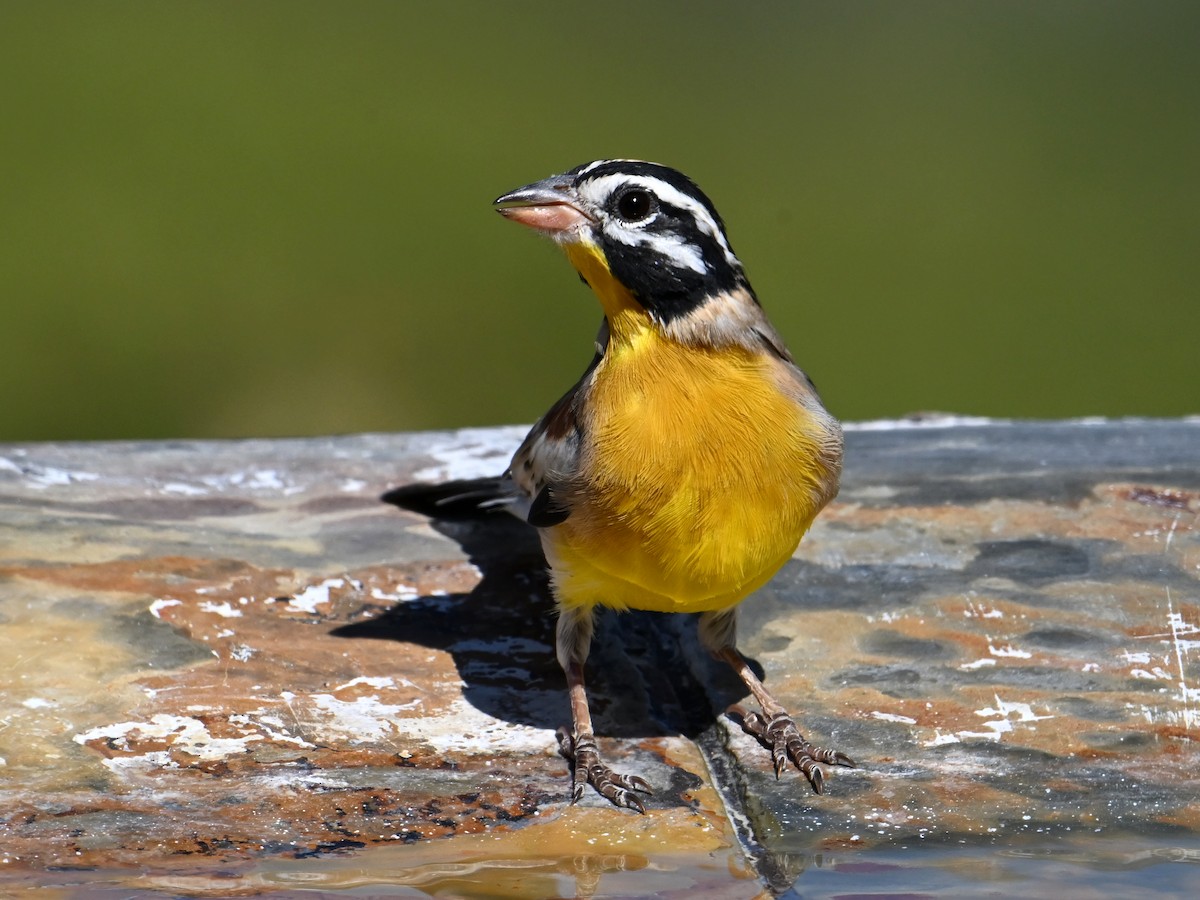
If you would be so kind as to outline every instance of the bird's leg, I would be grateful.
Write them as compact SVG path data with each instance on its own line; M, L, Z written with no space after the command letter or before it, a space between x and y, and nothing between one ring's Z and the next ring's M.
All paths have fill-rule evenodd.
M573 730L560 729L558 735L561 753L571 762L573 777L572 804L579 801L587 784L592 785L600 795L614 804L644 813L644 805L633 791L651 792L649 785L640 777L623 775L615 772L601 760L593 729L584 680L584 664L592 637L592 609L588 607L561 608L556 633L556 652L567 678L573 723Z
M699 635L702 642L711 653L729 664L742 680L761 707L762 713L747 710L739 705L732 708L741 717L743 730L756 737L771 753L777 779L790 760L807 779L815 792L819 794L823 792L824 775L818 763L855 767L854 760L839 751L820 748L805 739L788 713L770 694L736 647L736 609L704 613L700 619Z

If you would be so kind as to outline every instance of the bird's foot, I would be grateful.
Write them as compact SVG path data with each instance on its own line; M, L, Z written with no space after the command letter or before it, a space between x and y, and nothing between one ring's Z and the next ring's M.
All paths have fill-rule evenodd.
M804 738L791 718L785 712L779 712L768 718L759 712L748 712L741 716L743 730L757 738L771 752L776 776L778 779L790 760L808 780L816 794L823 793L824 773L818 764L837 765L853 768L855 764L851 758L841 752L817 747Z
M571 762L573 775L572 805L581 799L586 785L590 784L603 797L618 807L630 808L644 814L645 807L634 791L652 793L648 783L640 777L623 775L615 772L601 760L594 735L588 731L574 736L564 728L558 731L560 753Z

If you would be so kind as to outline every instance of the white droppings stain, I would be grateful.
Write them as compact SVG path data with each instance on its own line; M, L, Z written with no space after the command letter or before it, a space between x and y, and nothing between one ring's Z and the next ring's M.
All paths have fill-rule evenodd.
M1161 667L1156 667L1150 671L1140 668L1131 668L1130 675L1135 678L1146 680L1172 680L1173 676Z
M964 612L964 616L970 618L972 617L990 619L995 619L1004 618L1004 611L994 608L988 608L981 605L977 605L972 601L968 601L968 605Z
M226 477L230 484L246 487L250 489L283 490L286 486L284 482L280 477L277 471L273 469L238 471Z
M529 428L521 426L509 426L504 428L462 429L452 434L448 440L431 446L426 452L437 464L412 473L415 481L437 482L455 479L466 479L499 476L505 471L513 453L524 438Z
M51 467L47 467L29 475L31 485L36 488L42 489L59 486L67 486L75 483L99 480L100 475L94 473L84 472L74 472Z
M348 478L343 481L339 488L340 492L351 493L361 492L367 486L367 482L359 479Z
M1146 652L1131 653L1126 650L1122 655L1123 660L1127 663L1132 664L1149 664L1151 659L1150 654Z
M228 601L220 603L215 603L211 601L203 601L198 607L200 611L214 614L226 618L234 618L243 616L243 612L239 609L234 608Z
M988 648L991 655L995 657L1005 657L1027 659L1032 657L1032 653L1013 647L1010 643L998 648L989 642Z
M325 715L308 724L320 732L324 740L347 741L354 743L383 740L394 736L397 727L395 718L398 713L418 707L422 702L421 697L402 704L385 704L374 695L357 698L351 701L343 701L330 694L320 693L310 695L307 699Z
M54 701L37 697L33 697L22 701L22 706L31 709L46 709L55 708L59 705Z
M994 695L996 706L974 711L980 717L995 716L999 718L983 723L985 727L992 730L991 740L999 740L1001 734L1013 731L1013 722L1022 723L1034 722L1054 718L1050 715L1038 716L1034 714L1029 703L1017 702L1010 703L1002 700L998 695Z
M317 605L330 603L330 588L343 588L346 584L346 580L342 578L330 578L317 585L309 586L288 600L288 606L293 609L315 615Z
M916 724L916 720L906 716L888 713L880 711L872 711L871 716L876 719L892 722L907 724Z
M504 722L479 711L464 699L460 698L455 700L443 714L436 717L422 717L403 719L397 726L400 739L421 740L441 752L491 753L499 751L544 753L554 743L551 730Z
M951 744L956 744L961 742L959 737L954 734L943 734L940 729L935 729L935 737L929 741L925 742L924 746L929 747L933 747Z
M156 618L161 618L161 610L170 607L184 605L182 600L171 598L153 600L149 607L149 612Z
M1101 669L1100 665L1096 663L1086 663L1082 668L1081 672L1088 673L1099 672Z
M401 748L418 742L441 752L542 752L553 743L547 730L509 723L486 715L460 697L436 715L401 715L423 705L421 696L400 704L384 702L375 694L347 701L328 693L298 695L288 690L279 693L292 717L301 724L305 736L319 744L340 743L388 742ZM334 689L338 691L359 685L389 689L391 679L361 676ZM409 681L404 686L414 687Z
M0 471L9 471L24 476L31 487L41 490L53 487L68 486L72 484L98 480L100 476L94 473L82 471L71 471L50 466L43 466L32 463L18 464L7 458L0 456Z
M315 745L296 735L291 734L287 729L281 718L271 715L258 715L252 723L272 739L288 743L304 748L313 748Z
M339 691L359 685L364 685L378 689L395 687L395 683L393 678L389 676L359 676L344 684L335 687L333 691Z
M989 658L981 658L967 663L961 664L958 668L964 671L970 671L984 667L997 665L995 659Z
M287 496L302 492L305 488L294 483L274 469L255 469L253 470L241 470L226 474L204 476L199 480L209 488L218 492L228 491L232 489L278 493Z
M209 493L208 489L181 482L171 482L161 485L160 492L168 494L177 494L185 496L204 496Z
M371 598L383 601L407 601L415 599L419 596L419 592L415 586L406 585L401 583L394 586L393 592L387 592L379 588L372 588L371 593Z
M134 733L145 739L167 741L172 749L181 751L203 760L217 760L247 751L249 743L264 740L262 734L252 733L233 738L213 736L203 722L196 718L166 714L156 714L148 721L132 721L101 726L75 735L73 741L82 745L94 740L102 739L115 744L119 749L130 750L129 737ZM166 750L137 755L145 758L154 755L156 765L171 765L170 755ZM165 758L164 762L158 754Z
M974 711L976 715L982 717L996 717L982 724L986 731L963 730L950 734L943 734L940 729L936 729L934 738L924 743L929 747L958 743L966 739L979 739L998 742L1004 734L1013 732L1015 724L1025 724L1055 718L1051 715L1037 715L1033 712L1030 704L1021 702L1007 702L994 694L995 706Z

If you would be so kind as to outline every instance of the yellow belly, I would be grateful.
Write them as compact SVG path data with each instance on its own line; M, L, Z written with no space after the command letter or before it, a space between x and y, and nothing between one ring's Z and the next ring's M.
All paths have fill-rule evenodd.
M631 341L610 346L596 373L583 426L587 437L571 517L542 534L559 601L566 605L598 605L681 612L720 609L733 605L763 584L787 561L830 493L832 474L820 454L827 427L778 389L777 361L767 355L731 348L704 350L680 346L648 328Z

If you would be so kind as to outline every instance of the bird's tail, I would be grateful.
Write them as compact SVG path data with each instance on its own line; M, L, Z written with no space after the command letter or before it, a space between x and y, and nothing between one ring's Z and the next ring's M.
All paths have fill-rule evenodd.
M448 481L439 483L414 483L389 490L381 496L381 500L407 510L433 518L446 520L478 518L496 510L507 511L516 499L513 495L510 480L498 477Z

